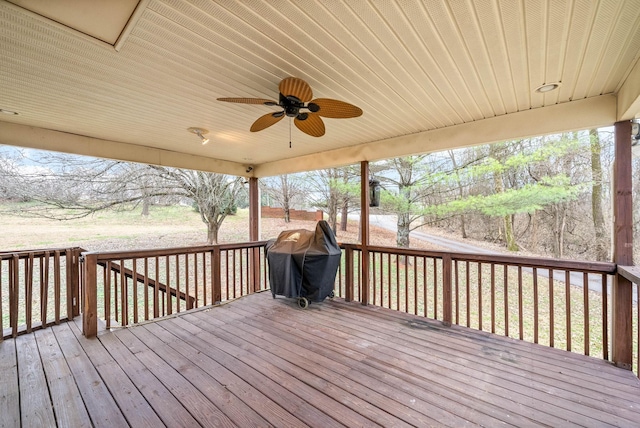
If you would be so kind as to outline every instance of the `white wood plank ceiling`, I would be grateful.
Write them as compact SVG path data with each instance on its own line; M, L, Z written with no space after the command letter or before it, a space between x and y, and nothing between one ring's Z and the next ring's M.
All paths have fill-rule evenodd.
M7 1L0 1L0 108L20 114L0 114L0 143L241 174L249 164L258 176L316 168L571 129L605 125L640 114L640 0L348 0L191 0L143 0L116 44L108 44ZM291 125L291 149L288 118L258 133L248 132L254 119L277 108L260 105L232 104L215 100L219 97L254 97L278 100L278 82L291 75L308 81L316 97L336 98L359 106L365 114L354 119L325 119L326 135L318 138L307 136ZM211 142L204 147L188 127L208 128ZM534 92L538 86L560 81L560 89L544 94ZM92 18L84 14L83 23L106 20L104 13Z

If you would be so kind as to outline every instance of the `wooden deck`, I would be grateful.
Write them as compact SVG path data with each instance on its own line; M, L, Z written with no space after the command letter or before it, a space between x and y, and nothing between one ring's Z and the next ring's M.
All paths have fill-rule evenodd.
M269 293L258 293L212 309L200 310L86 339L81 336L77 321L0 342L0 427L98 426L113 427L271 426L284 427L309 426L492 426L640 426L640 382L631 372L618 369L603 361L454 326L446 329L440 323L383 309L336 300L312 305L306 310L298 309L293 300L279 298L274 301Z

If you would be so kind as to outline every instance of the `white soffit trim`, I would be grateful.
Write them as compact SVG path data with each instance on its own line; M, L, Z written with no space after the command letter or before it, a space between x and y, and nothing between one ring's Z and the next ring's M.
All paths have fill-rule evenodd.
M640 116L640 60L638 60L624 83L618 92L617 101L617 121L630 120Z
M253 174L247 174L245 165L203 156L192 155L138 145L98 139L74 134L0 121L0 144L17 146L127 161L177 167L242 176L263 177L353 164L365 160L370 161L457 148L534 136L610 125L616 121L616 97L612 95L603 95L598 97L519 112L435 130L422 132L329 151L262 164L254 166Z
M164 166L168 166L189 169L228 174L238 176L246 176L246 166L241 164L217 159L209 157L192 155L144 146L106 140L7 122L0 121L0 144L88 156Z
M255 176L262 177L326 168L356 163L364 160L371 161L431 152L549 134L612 125L616 120L616 97L611 94L597 97L534 109L443 128L320 153L257 165L254 171Z

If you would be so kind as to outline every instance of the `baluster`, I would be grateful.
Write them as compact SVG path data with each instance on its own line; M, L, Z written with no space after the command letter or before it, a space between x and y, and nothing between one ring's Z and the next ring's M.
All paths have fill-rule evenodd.
M589 302L588 293L589 289L588 278L588 273L583 271L583 299L584 321L584 354L588 356L590 355L590 342L589 329L590 325L589 310Z
M567 351L571 351L572 347L571 318L571 310L570 287L570 271L565 269L565 295L566 307L565 305L566 313L566 337Z
M32 330L32 317L33 295L33 281L34 259L34 253L30 252L28 257L25 261L25 272L26 276L25 287L25 311L26 331L31 334Z
M446 326L451 326L452 320L452 295L451 272L452 268L451 257L448 253L442 257L443 302L443 324Z
M523 315L523 289L522 270L522 266L518 266L518 310L519 318L518 316L519 322L519 339L523 341L524 335L523 328L524 324Z
M539 336L539 312L538 289L538 282L537 269L535 266L533 269L533 282L534 304L534 343L538 344Z

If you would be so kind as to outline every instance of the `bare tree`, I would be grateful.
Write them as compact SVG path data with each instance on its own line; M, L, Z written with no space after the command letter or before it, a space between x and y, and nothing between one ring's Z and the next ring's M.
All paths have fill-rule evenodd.
M294 176L286 174L261 180L260 183L263 191L270 196L283 211L283 216L286 223L290 223L290 211L295 204L300 201L301 197L306 193L305 181Z
M342 208L343 212L346 203L347 209L352 197L351 181L349 172L345 173L350 167L343 167L341 168L333 168L316 171L307 175L307 180L314 195L313 205L321 209L328 214L328 222L333 231L337 232L337 224L338 210Z
M165 181L176 190L176 194L190 198L196 203L202 220L207 226L207 243L212 244L218 244L218 234L221 224L228 215L234 213L236 208L236 202L240 193L245 191L242 177L233 177L226 175L209 173L198 171L151 166L150 168L156 170Z
M595 235L595 256L597 261L607 261L608 255L606 240L606 230L602 207L602 186L603 178L601 160L601 143L597 129L593 129L589 131L590 140L591 158L592 186L591 187L591 202L592 216Z
M235 206L239 196L245 191L242 178L204 172L67 155L51 154L42 157L34 168L18 168L16 161L0 163L0 175L3 179L3 192L5 196L14 199L32 201L36 203L23 206L21 210L22 214L65 220L84 217L98 211L113 208L135 207L146 199L162 196L189 199L195 202L202 220L207 226L207 241L211 244L217 244L219 229L226 216L235 211Z

